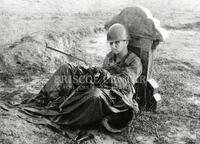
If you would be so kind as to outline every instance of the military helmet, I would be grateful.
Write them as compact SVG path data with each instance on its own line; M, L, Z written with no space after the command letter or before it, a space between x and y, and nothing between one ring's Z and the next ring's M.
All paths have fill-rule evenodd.
M129 40L129 35L127 30L124 25L123 25L119 23L115 23L117 24L113 24L108 30L107 35L107 41L116 41L125 40Z

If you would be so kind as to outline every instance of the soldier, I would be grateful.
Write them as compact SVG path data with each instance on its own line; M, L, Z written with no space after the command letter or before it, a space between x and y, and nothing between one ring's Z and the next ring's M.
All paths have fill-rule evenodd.
M36 97L22 102L38 111L33 111L48 118L53 122L72 128L83 128L94 124L101 123L109 132L121 132L127 125L134 115L139 110L136 101L132 98L135 92L134 85L137 79L142 72L142 65L140 59L133 53L127 50L129 35L125 27L121 24L117 23L112 25L107 32L107 40L111 48L111 52L108 53L104 61L102 68L97 68L95 67L87 69L79 66L73 66L69 64L64 65L59 68L45 85Z

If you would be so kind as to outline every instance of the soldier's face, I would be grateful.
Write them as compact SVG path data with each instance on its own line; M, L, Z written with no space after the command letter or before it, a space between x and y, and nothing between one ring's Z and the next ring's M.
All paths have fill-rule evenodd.
M123 49L127 47L127 41L111 41L113 42L109 42L111 49L112 52L116 54L119 54Z

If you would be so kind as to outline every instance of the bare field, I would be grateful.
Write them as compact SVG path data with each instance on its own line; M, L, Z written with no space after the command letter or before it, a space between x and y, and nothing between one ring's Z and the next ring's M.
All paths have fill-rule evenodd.
M116 135L104 133L98 130L90 131L95 134L95 139L84 142L90 144L119 144L123 143L154 144L200 144L200 52L199 48L200 44L200 0L179 0L175 1L165 0L127 0L123 1L117 0L62 0L0 0L0 101L10 101L14 103L19 103L23 97L30 96L37 93L56 69L61 65L66 62L82 64L61 54L45 49L45 42L58 49L77 56L84 59L93 65L101 65L103 59L108 49L106 42L106 36L103 27L104 23L123 8L137 4L143 5L151 10L154 16L160 19L162 26L168 30L169 34L169 38L158 46L154 62L153 78L159 83L160 87L159 92L162 96L163 100L160 104L156 113L141 112L125 132ZM44 126L32 124L16 116L17 111L6 111L0 108L0 143L5 144L52 144L57 143L61 144L73 142ZM77 132L70 132L72 137L76 136Z

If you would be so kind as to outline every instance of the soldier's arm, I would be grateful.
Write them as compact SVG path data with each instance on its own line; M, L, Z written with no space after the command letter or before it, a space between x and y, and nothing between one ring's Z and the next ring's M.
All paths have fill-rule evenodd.
M124 67L121 67L122 72L119 74L110 74L108 71L104 70L105 73L107 73L106 76L107 79L104 79L104 83L102 84L108 85L112 87L116 87L117 88L126 90L130 90L130 86L135 84L136 81L142 72L142 65L140 59L137 57L132 57L134 58L127 59L126 64Z

